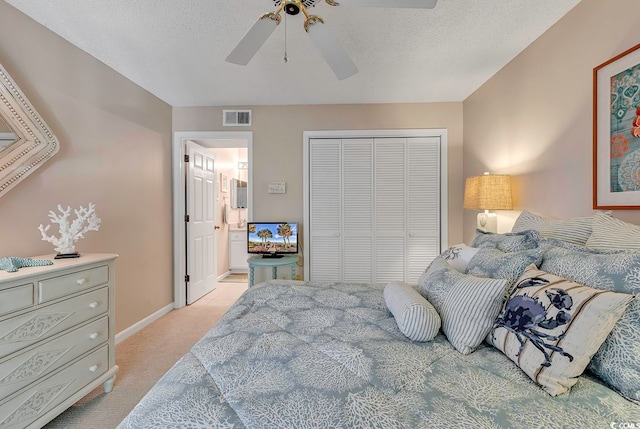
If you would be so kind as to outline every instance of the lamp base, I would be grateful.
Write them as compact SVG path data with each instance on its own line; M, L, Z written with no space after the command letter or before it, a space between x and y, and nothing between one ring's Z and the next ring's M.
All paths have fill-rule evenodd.
M497 233L497 214L493 213L484 212L477 215L477 228L483 231L488 232Z

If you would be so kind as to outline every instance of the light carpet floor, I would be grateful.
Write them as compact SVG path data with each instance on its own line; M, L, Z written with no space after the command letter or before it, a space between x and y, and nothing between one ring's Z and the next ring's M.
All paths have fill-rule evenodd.
M203 336L222 316L233 302L247 289L247 285L228 283L219 287L192 305L170 312L135 334L116 345L116 363L119 367L112 393L105 394L102 386L96 389L45 426L46 429L107 429L116 427L163 374Z

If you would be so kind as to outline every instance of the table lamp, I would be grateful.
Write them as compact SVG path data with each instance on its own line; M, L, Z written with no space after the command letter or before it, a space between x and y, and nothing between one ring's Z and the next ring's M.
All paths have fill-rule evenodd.
M489 210L509 210L513 209L510 180L510 175L492 175L488 173L484 173L484 175L472 177L466 179L464 198L464 209L485 210L477 215L477 228L487 232L497 232L497 215L494 213L489 213Z

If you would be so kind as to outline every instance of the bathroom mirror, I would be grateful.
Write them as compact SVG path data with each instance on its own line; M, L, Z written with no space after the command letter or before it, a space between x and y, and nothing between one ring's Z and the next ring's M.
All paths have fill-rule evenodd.
M231 208L247 208L247 193L248 189L247 186L247 182L232 178L231 181Z
M57 138L36 111L4 68L0 64L0 197L6 193L27 177L59 151L59 144Z

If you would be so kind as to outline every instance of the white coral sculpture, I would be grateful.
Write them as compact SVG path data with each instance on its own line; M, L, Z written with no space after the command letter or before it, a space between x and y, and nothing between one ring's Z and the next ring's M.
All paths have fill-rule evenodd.
M81 207L73 211L77 217L70 223L69 217L71 213L71 207L64 208L58 204L58 209L61 214L58 214L53 211L48 212L51 223L59 225L60 236L56 237L52 235L50 237L46 234L51 225L45 227L41 224L38 228L42 235L42 240L50 242L56 246L55 250L62 254L66 254L75 253L75 243L78 239L83 238L85 233L89 231L98 231L101 220L95 213L95 204L89 203L88 208Z

